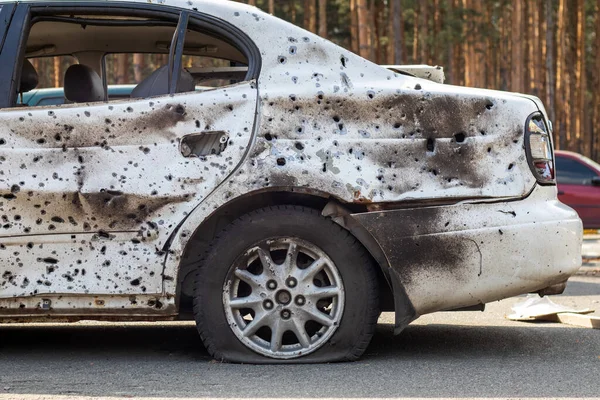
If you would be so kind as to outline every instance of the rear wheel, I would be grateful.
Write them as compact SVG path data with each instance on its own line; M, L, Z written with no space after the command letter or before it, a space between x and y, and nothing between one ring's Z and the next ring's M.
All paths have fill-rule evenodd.
M242 217L231 224L214 240L197 274L194 308L198 329L209 352L217 359L238 362L321 362L355 360L363 353L372 336L378 315L378 296L377 279L371 259L362 246L346 231L314 210L295 206L280 206L258 210Z

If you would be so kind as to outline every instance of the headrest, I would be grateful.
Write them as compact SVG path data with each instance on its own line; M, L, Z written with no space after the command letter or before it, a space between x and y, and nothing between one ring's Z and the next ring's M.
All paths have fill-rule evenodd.
M68 101L78 103L104 101L104 89L102 81L100 77L94 70L87 66L80 64L76 64L69 67L65 73L64 84L64 91L65 97Z
M28 92L36 88L39 82L38 74L34 67L29 60L25 59L23 62L19 89L19 93L23 93Z
M154 72L135 87L131 94L131 98L145 98L169 94L169 66L163 66ZM182 69L180 78L175 92L178 93L191 92L195 90L195 82L193 77L187 70Z

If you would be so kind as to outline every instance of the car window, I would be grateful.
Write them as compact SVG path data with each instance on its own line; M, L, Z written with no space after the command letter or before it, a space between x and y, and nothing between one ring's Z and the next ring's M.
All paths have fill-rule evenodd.
M105 55L105 68L108 85L137 85L159 68L168 62L164 54L156 53L152 54L132 53L114 53ZM202 90L224 86L244 80L247 70L246 65L215 57L184 55L182 61L183 67L194 75L196 86L201 85ZM229 76L224 75L225 70L229 72ZM189 52L191 47L186 45ZM240 71L236 76L235 71ZM112 99L117 97L108 96Z
M28 59L31 63L38 73L39 82L36 88L37 89L62 88L64 84L64 72L72 65L78 63L78 60L74 57L70 55L65 56L49 57L29 57Z
M564 157L556 156L556 173L558 184L569 184L590 185L592 178L597 176L597 173L593 170L585 165L573 159Z

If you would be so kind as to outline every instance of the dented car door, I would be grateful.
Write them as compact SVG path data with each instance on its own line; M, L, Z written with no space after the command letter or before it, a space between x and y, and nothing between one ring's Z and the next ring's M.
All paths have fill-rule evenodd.
M72 105L60 107L4 109L0 111L0 179L3 199L0 207L3 223L1 234L0 262L5 266L0 287L0 297L23 297L38 294L157 294L163 291L163 279L173 279L163 275L164 246L176 225L231 173L241 161L251 138L257 96L254 82L246 82L222 89L124 102Z
M23 81L25 67L31 65L24 58L24 41L30 16L36 11L34 3L20 3L15 8L0 59L6 60L0 73L3 78L14 76L22 79L2 79L5 85L0 85L0 107L14 107L0 109L0 217L2 221L0 236L0 262L3 266L0 278L0 298L15 299L9 307L48 309L40 302L22 300L27 297L46 294L61 295L66 299L73 295L163 295L165 282L174 279L163 272L165 253L171 235L190 212L234 171L245 155L253 132L257 95L255 80L251 80L217 89L114 102L83 103L48 107L15 107L15 98L21 87L35 87L37 83ZM77 307L88 308L93 303L77 301ZM177 29L182 44L186 29ZM143 5L144 10L156 10L157 6ZM181 60L181 48L174 59ZM84 5L72 3L73 10ZM135 7L120 7L128 12ZM179 14L170 13L175 21ZM37 9L50 10L46 5ZM182 13L180 21L187 20Z

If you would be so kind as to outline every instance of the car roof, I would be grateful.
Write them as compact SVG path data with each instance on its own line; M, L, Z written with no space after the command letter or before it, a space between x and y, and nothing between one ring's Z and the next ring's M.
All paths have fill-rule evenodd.
M192 1L186 0L75 0L70 0L75 3L97 2L116 3L126 4L129 3L135 3L154 4L160 6L167 6L193 10L206 9L206 6L221 6L225 5L229 8L237 8L241 10L260 10L256 7L241 3L228 0L196 0ZM66 0L0 0L0 4L16 3L46 3L59 2L64 3ZM202 8L197 6L202 5Z

